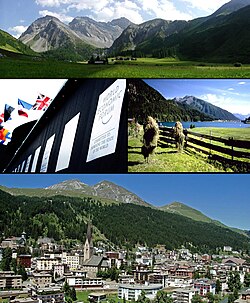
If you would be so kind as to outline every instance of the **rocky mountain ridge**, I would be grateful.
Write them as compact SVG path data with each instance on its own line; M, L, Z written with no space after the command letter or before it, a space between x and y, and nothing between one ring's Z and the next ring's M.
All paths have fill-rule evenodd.
M114 41L131 22L125 18L116 19L106 23L104 22L99 22L87 17L75 17L68 25L62 22L58 18L48 15L35 20L20 37L19 40L25 44L30 46L35 52L44 52L61 48L65 46L69 43L75 45L83 43L91 46L94 48L106 48L111 46Z
M199 110L199 111L212 117L215 119L224 120L231 120L235 121L240 120L231 113L226 110L223 109L208 102L193 96L185 96L181 98L174 98L173 101L183 104L188 105L195 109Z
M131 203L145 206L149 206L151 205L144 201L136 195L122 187L113 183L109 181L102 181L92 186L87 185L78 180L68 180L45 188L45 190L54 190L58 191L59 189L63 194L63 191L77 191L83 193L81 194L90 195L96 197L100 197L119 202L126 203Z

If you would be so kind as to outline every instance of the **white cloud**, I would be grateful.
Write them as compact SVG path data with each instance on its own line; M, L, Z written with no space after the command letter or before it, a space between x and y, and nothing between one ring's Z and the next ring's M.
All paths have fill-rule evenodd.
M208 13L212 13L218 9L224 4L230 1L228 0L211 0L207 1L201 0L183 0L183 2L187 3L187 5L191 6L191 8L202 10Z
M145 19L145 15L150 15L154 18L161 18L167 20L178 20L176 19L188 20L193 18L191 14L184 12L176 7L173 1L174 0L121 0L118 1L112 0L45 0L36 0L37 4L43 7L61 7L63 4L67 11L75 10L91 17L97 20L104 21L109 21L116 18L122 17L126 17L130 20L135 23L142 23ZM185 5L185 11L186 9L186 3Z
M227 90L231 91L234 91L234 88L230 88Z
M120 18L121 17L125 17L131 21L138 24L143 22L143 19L140 13L140 8L134 2L127 0L125 0L125 1L117 3L117 2L112 6L104 8L94 15L92 16L94 19L98 18L98 20L103 21L109 21L112 19Z
M245 85L247 83L243 81L238 83L240 85Z
M43 7L58 7L63 4L68 4L74 1L70 0L36 0L36 4L41 5Z
M18 39L23 32L25 32L25 31L28 27L20 25L19 26L15 26L8 29L13 36Z
M213 104L214 105L221 107L221 105L223 106L227 104L230 104L233 100L232 98L219 95L213 94L204 94L206 95L202 95L201 98L202 99L208 102Z
M250 113L250 102L243 100L241 95L237 94L234 94L239 96L237 97L232 97L234 98L224 96L224 95L209 94L205 94L201 96L198 97L212 104L228 111L232 113L237 113L246 114Z
M156 17L161 18L167 20L188 20L193 19L191 15L181 11L174 6L173 1L165 0L149 0L151 1L146 0L142 0L142 9L150 13L154 17Z
M106 0L86 0L84 1L78 0L74 1L68 1L70 2L68 7L68 11L70 9L75 9L80 12L80 11L85 10L94 10L95 13L100 12L103 8L111 6L109 7L111 7L112 1Z
M125 0L35 0L36 4L45 7L64 8L68 11L76 11L83 15L88 16L100 21L110 21L111 19L118 18L123 16L126 17L135 23L140 23L147 20L150 15L152 18L161 18L167 20L191 20L199 14L204 15L212 13L228 1L229 0L210 0L208 1L200 0Z
M64 13L57 13L46 10L42 10L44 11L39 11L39 15L43 17L47 15L55 17L59 19L60 21L68 23L72 21L73 19L73 17L65 15Z

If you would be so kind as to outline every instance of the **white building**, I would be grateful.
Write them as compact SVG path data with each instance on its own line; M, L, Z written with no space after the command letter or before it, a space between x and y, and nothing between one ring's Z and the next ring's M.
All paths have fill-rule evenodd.
M193 289L189 289L179 288L174 290L172 295L173 301L173 303L191 303L191 301L193 297L195 294L195 290Z
M49 271L53 270L53 266L58 264L59 263L59 259L52 258L48 258L40 257L42 258L37 258L36 261L37 261L36 265L36 269L39 271Z
M136 257L135 261L137 264L151 266L153 265L153 258L151 256L147 255L145 255L137 254Z
M62 255L62 262L63 264L67 264L68 265L70 270L75 270L79 268L80 264L80 258L79 254L76 253L71 255L72 254L68 254L64 252Z
M232 247L230 246L224 246L223 249L224 252L232 252Z
M213 294L214 295L215 295L215 291L216 285L215 281L204 278L205 279L198 279L194 281L194 286L195 292L202 296L206 296L206 295L208 292Z
M143 290L145 293L146 297L152 300L156 297L157 292L163 288L164 287L160 284L119 284L118 291L118 295L119 299L123 299L124 298L127 300L133 300L137 301Z
M67 265L65 264L56 264L55 266L54 264L53 271L54 269L53 274L54 278L62 277L64 274L64 273L69 271L69 269Z
M70 287L79 288L92 288L90 289L97 288L102 288L104 284L104 281L100 278L86 278L85 276L81 276L74 275L70 276L66 276L66 280L68 284Z
M180 288L185 287L191 287L193 283L193 279L188 276L182 276L184 277L178 276L166 276L165 279L165 284L163 284L167 287L176 287Z

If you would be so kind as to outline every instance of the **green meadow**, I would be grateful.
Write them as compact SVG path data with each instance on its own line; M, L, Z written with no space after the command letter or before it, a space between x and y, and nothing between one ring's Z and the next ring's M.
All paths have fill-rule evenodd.
M77 302L82 302L86 303L89 302L88 297L88 296L91 292L95 292L96 291L84 290L82 291L78 291L76 292L77 298ZM102 300L103 303L117 303L123 301L119 299L116 293L108 293L107 296L106 300Z
M211 160L206 154L196 151L192 148L184 149L182 153L178 153L174 144L170 144L166 147L162 147L161 142L157 148L154 155L149 156L149 163L146 163L142 154L141 155L142 137L140 133L140 137L136 138L129 136L128 143L128 172L230 172L239 171L239 167L223 164L217 161ZM242 128L244 129L237 128L233 129L229 128L197 128L192 130L197 133L205 134L223 138L226 139L232 137L237 140L243 140L250 141L250 128ZM211 143L226 147L221 143L215 141ZM244 164L240 169L245 172ZM249 163L249 159L245 159L243 162ZM249 150L240 149L242 151L249 152ZM217 155L217 152L213 151L212 154ZM230 159L229 155L224 157Z
M187 151L183 151L182 153L178 153L174 145L167 148L163 148L158 146L154 155L149 155L149 163L146 163L142 154L141 153L141 148L142 144L140 140L135 138L129 138L128 145L128 172L193 172L225 172L224 168L218 168L213 165L208 163L202 156L196 155Z
M232 138L232 137L237 140L245 140L250 141L250 124L249 127L245 128L225 128L201 127L193 129L192 131L202 134L210 135L223 138L225 139Z
M76 63L59 61L49 59L30 57L15 56L11 58L8 57L0 58L0 70L2 78L250 78L250 65L244 65L240 67L234 67L233 64L217 64L200 62L186 61L182 61L175 59L163 58L165 59L147 58L142 58L132 61L120 61L114 62L110 60L109 65L89 65L85 62Z

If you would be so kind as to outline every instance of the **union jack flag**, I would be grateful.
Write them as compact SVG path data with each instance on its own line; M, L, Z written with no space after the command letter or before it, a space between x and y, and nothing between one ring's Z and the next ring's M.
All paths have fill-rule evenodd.
M35 110L41 110L45 111L52 101L52 99L42 94L39 94L37 98L36 102L33 106L32 109Z

